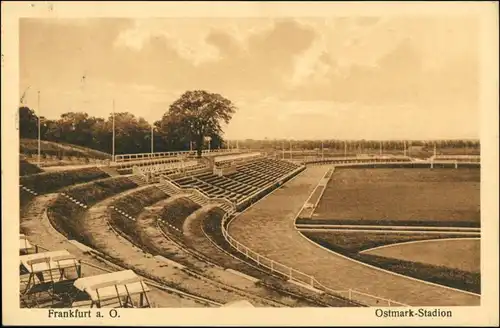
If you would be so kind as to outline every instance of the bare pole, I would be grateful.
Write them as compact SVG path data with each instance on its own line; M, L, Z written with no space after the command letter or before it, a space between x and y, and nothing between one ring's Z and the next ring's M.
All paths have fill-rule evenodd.
M40 100L40 91L38 91L37 101L38 117L38 166L40 166L41 162L41 120Z
M155 153L154 152L154 141L153 143L154 137L154 124L151 124L151 154Z
M292 160L292 140L288 141L290 142L290 160Z
M347 156L347 144L345 139L344 141L344 158L348 157Z
M284 157L285 153L284 146L284 142L282 139L282 159L286 158Z
M406 144L406 140L403 141L404 145L404 155L405 157L407 153Z
M112 160L114 163L115 159L115 101L113 98L112 115Z
M382 141L380 141L379 144L379 154L381 157L382 153Z
M321 145L321 149L322 161L324 158L324 146L323 139Z

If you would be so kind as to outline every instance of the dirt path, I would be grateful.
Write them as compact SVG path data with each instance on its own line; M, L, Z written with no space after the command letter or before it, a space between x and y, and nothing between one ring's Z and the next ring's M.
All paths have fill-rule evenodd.
M107 221L109 217L108 206L118 199L134 191L129 191L106 199L90 208L83 223L84 228L92 236L94 247L116 260L143 272L146 272L167 282L173 287L199 295L221 303L225 303L243 299L240 295L224 289L215 286L208 281L196 278L184 271L164 262L153 258L151 254L147 254L110 230ZM256 306L265 306L255 301L251 302ZM182 306L189 307L189 303Z
M294 228L294 221L302 206L326 172L328 167L317 166L308 168L301 174L236 218L229 227L230 234L236 239L256 251L282 263L316 277L318 281L333 289L347 289L352 288L363 292L416 306L480 305L480 297L476 295L422 282L375 269L356 262L324 249L306 239Z
M26 234L30 242L50 250L61 250L65 249L79 259L105 269L103 270L90 266L84 264L82 267L82 276L91 276L106 273L104 270L117 271L114 267L106 264L85 252L70 242L62 235L53 228L46 214L46 209L57 197L57 192L36 197L28 205L25 214L21 219L20 225L21 227L21 232ZM187 300L160 290L156 288L152 288L148 296L153 304L160 307L177 307L186 306ZM201 306L192 302L191 306Z

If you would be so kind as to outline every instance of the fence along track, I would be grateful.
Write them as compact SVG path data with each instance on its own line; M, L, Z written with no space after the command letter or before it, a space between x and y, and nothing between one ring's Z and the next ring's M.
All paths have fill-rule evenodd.
M250 258L260 265L268 269L272 272L276 272L290 279L303 283L314 288L322 290L331 295L356 303L360 303L367 306L377 305L398 306L409 306L409 305L399 302L360 292L353 289L343 290L334 290L322 284L313 276L302 272L279 262L271 259L252 250L248 247L239 242L231 236L229 234L225 226L225 223L229 216L226 214L223 219L223 222L221 226L223 236L230 245L239 252L248 258ZM255 258L250 256L251 254L255 254Z
M320 289L330 294L341 298L368 306L378 305L379 306L383 305L392 306L401 306L408 307L409 305L403 303L369 294L361 292L351 288L347 290L334 290L325 286L321 283L313 276L292 268L277 261L275 261L252 250L248 247L239 242L230 235L226 227L228 227L234 217L231 217L231 214L227 213L222 220L221 228L222 234L228 243L239 252L248 258L249 257L259 265L288 277L293 280L303 283L314 288ZM388 161L375 163L378 164L393 164L390 160ZM350 163L347 165L354 165L358 164L362 165L366 165L366 163ZM255 254L255 258L249 256L249 254Z
M257 264L286 277L288 276L290 280L294 280L324 291L331 295L356 303L360 303L364 305L370 306L374 303L380 307L379 301L388 306L410 306L403 303L364 293L354 289L342 290L334 290L325 286L318 281L314 276L307 274L262 255L252 250L248 247L239 242L231 236L226 228L230 223L234 217L230 218L233 212L226 212L222 220L221 225L222 235L231 246L246 257L254 260ZM405 162L391 161L390 159L383 162L367 161L344 163L330 163L336 166L352 166L372 164L384 165L391 164L412 164L412 162ZM184 190L170 181L165 179L161 182L168 184L178 190ZM425 162L423 163L430 164L433 168L433 164L437 164L436 161ZM194 190L206 197L203 193L193 188L188 188ZM458 163L454 160L453 164L457 167ZM250 254L254 254L255 258L251 257Z
M228 256L253 268L269 276L281 279L283 278L281 276L273 272L269 272L249 262L235 256L224 249L214 241L212 239L205 231L202 226L201 228L202 232L212 245ZM266 283L261 280L260 279L260 283L266 287L287 295L308 301L326 307L331 307L327 303L317 300L310 299L309 297L292 292L277 288Z
M221 270L225 270L225 268L215 263L208 259L205 255L201 254L196 251L193 251L185 247L166 234L161 228L159 222L157 222L157 228L162 235L168 240L174 243L178 247L187 253L199 260L217 268ZM288 307L287 305L280 302L265 298L254 294L248 293L230 285L209 279L216 284L222 285L226 288L228 288L238 293L242 293L249 296L249 298L257 298L269 303L276 305L280 307ZM251 265L246 262L233 256L222 249L210 239L203 229L204 228L200 227L201 230L205 236L213 245L226 254L246 264ZM205 279L208 279L201 274L193 273L195 275L199 275ZM263 271L259 268L255 268L261 271Z

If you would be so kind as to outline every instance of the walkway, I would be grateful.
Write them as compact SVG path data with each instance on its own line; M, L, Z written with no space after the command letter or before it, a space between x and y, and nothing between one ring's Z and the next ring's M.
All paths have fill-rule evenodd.
M359 291L386 298L414 306L480 305L480 296L419 281L396 275L361 264L322 248L303 237L294 227L295 217L318 183L328 170L326 166L314 166L308 168L296 177L243 213L232 222L229 229L230 234L236 239L254 250L275 260L309 274L314 275L319 282L332 289L341 290L352 288Z

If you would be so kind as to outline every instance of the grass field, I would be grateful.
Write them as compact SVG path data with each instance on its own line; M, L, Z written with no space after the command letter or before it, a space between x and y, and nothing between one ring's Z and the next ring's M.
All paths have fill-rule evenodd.
M257 252L303 272L314 276L323 284L333 289L345 290L347 288L353 288L362 292L399 301L413 306L466 305L478 305L480 297L468 294L459 291L451 290L379 271L322 249L302 236L294 228L295 219L302 206L326 172L329 168L322 166L312 166L269 196L240 215L229 225L229 232L234 238ZM393 266L402 265L401 261L393 261Z
M44 158L46 155L53 156L58 156L59 158L66 157L94 158L97 159L111 159L111 155L100 151L80 146L69 144L41 140L40 147L41 145L41 154ZM29 155L38 154L38 139L20 139L20 153L24 155Z
M47 172L25 176L20 177L20 184L33 190L40 194L53 192L61 188L77 184L105 178L110 176L97 168L83 168L85 169L51 172Z
M335 251L345 254L357 253L366 250L376 247L392 244L414 241L435 239L463 237L461 235L439 234L420 234L422 233L408 234L387 233L379 232L359 232L355 231L337 232L304 231L303 234L309 238L315 240L320 240L330 245L334 245Z
M459 245L460 239L455 242L447 241L428 243L419 243L383 248L371 252L359 253L361 251L380 246L411 241L457 237L452 235L431 235L413 234L403 235L376 233L350 232L303 232L305 236L320 245L351 258L394 272L416 278L471 292L480 293L479 253L479 249L469 245ZM398 253L398 248L407 248L403 254ZM478 270L471 270L474 266Z
M333 223L366 224L398 224L412 224L412 223L437 225L436 222L452 226L480 226L480 170L470 168L448 169L379 169L337 169L333 175L312 217L313 220L325 220Z
M469 272L480 273L480 239L474 239L438 240L414 243L403 244L390 246L366 251L364 254L374 255L408 261L434 265L444 266L448 268L456 269Z

